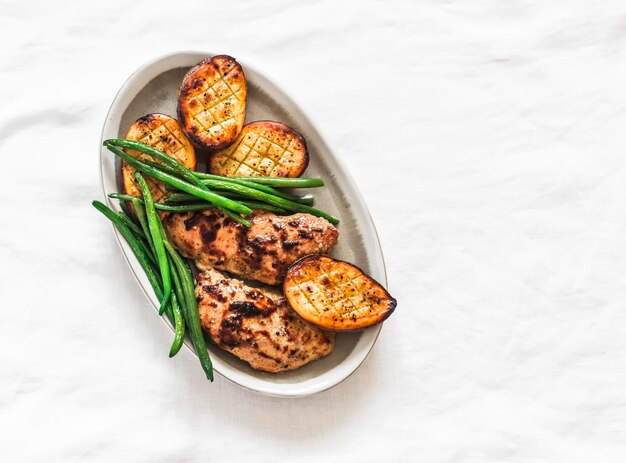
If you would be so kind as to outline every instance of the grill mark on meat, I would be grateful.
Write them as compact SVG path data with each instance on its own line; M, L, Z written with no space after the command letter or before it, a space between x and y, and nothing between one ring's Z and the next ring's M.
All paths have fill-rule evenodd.
M202 239L203 243L207 246L211 244L215 240L217 236L217 232L221 227L220 223L216 223L211 225L207 225L205 221L200 224L200 232Z
M215 256L219 263L225 261L225 253L214 244L217 237L218 232L222 227L221 217L214 213L208 215L198 214L201 218L198 222L200 232L200 236L204 249ZM226 217L223 222L225 227L227 217Z
M261 310L257 307L251 302L247 301L234 301L236 302L231 302L229 306L230 310L234 311L240 314L244 317L250 317L263 314L267 314L267 311Z
M211 295L220 302L224 302L227 300L226 299L219 289L219 285L203 285L202 288L203 291Z
M278 367L282 369L284 369L287 367L282 365L282 362L279 358L271 356L262 351L257 353L259 356L265 358L274 362L277 366Z
M189 218L185 220L184 221L185 229L188 231L192 229L195 226L201 221L204 219L204 215L200 214L201 213L196 212Z
M265 296L258 290L254 289L253 290L245 291L245 293L246 297L255 300Z
M291 250L299 244L299 241L297 240L286 240L282 242L282 248L287 251Z
M262 267L264 257L276 258L277 256L276 250L271 245L277 241L277 237L258 236L252 239L248 236L248 232L247 228L241 227L237 231L237 240L239 245L239 249L243 251L241 255L242 259L247 266L254 271L259 271Z
M278 342L275 341L267 330L262 330L264 331L258 331L257 334L265 337L267 340L272 346L276 351L280 351L281 348Z
M278 237L274 236L266 236L260 235L262 236L258 236L251 240L248 239L248 240L252 246L258 249L263 249L261 248L266 247L267 244L272 244L276 243Z
M219 336L219 340L221 344L232 347L235 347L239 345L241 341L242 319L241 315L231 314L223 319L220 325Z

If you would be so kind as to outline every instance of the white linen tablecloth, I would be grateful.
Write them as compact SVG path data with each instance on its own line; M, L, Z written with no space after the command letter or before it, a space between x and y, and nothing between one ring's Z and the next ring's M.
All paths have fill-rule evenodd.
M2 346L0 350L0 461L77 461L448 462L626 462L626 3L622 1L533 1L199 2L111 2L0 2L0 208L0 293ZM379 231L388 267L390 290L400 302L369 359L351 378L325 393L299 400L269 398L243 390L219 377L210 385L189 351L167 359L171 335L135 283L107 223L89 204L102 196L98 173L98 141L106 111L120 85L141 63L167 52L190 49L225 52L255 65L296 97L348 166L367 201Z

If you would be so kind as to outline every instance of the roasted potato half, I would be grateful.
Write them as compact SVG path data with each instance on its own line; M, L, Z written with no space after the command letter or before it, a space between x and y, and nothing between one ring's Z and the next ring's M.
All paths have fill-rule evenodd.
M335 331L352 331L362 329L382 322L391 315L397 304L396 300L377 282L352 264L321 255L310 255L298 261L288 269L284 283L284 293L292 308L305 320L323 329Z
M183 128L194 144L199 148L208 150L221 149L231 144L237 137L241 131L245 117L247 87L243 70L234 58L226 55L220 55L203 61L193 68L185 75L180 89L178 103L178 117Z
M240 176L297 177L303 173L308 165L309 157L305 140L299 133L282 123L269 121L258 121L245 125L234 143L227 147L212 154L209 165L209 172L218 175L235 177Z
M177 120L167 115L154 113L142 117L133 123L126 134L126 139L142 142L155 148L179 161L191 170L195 170L196 164L196 157L194 148L183 131ZM133 175L136 169L122 162L122 174L125 193L134 196L141 196L140 190ZM167 194L164 184L147 176L145 177L155 201L161 201ZM151 156L126 148L127 153L139 159L147 159L155 161Z

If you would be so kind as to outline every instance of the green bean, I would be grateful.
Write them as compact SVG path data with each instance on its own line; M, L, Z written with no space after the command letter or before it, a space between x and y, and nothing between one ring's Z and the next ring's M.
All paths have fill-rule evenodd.
M123 212L119 212L118 215L125 224L135 235L140 242L146 249L146 251L150 250L150 252L146 252L146 255L153 265L157 263L152 247L151 242L146 236L142 229L138 227L132 219ZM120 202L120 205L126 203Z
M174 192L169 194L165 199L165 203L178 202L197 202L198 198L192 195L185 193L178 192ZM246 196L241 195L229 192L220 191L219 194L225 197L232 199L245 203L246 199Z
M206 202L204 203L189 204L179 205L168 205L160 203L155 203L155 207L160 210L170 212L183 212L205 210L210 209L214 209L217 207L214 205Z
M141 161L150 166L161 170L171 175L175 176L180 177L180 174L174 169L166 165L161 164L150 160L151 159L142 159Z
M125 214L130 217L132 217L132 212L128 203L122 203L124 202L120 203L120 207Z
M312 206L315 202L315 197L310 194L306 194L308 195L298 196L299 199L296 202L307 205Z
M179 277L182 289L184 300L185 314L186 312L190 336L195 349L207 378L213 382L213 374L212 363L206 345L201 326L197 304L195 296L193 279L190 270L188 266L174 249L168 241L164 241L164 245L172 260Z
M252 181L259 184L276 187L299 188L311 188L324 186L324 181L320 178L295 178L271 177L241 176L243 177L235 177L240 180ZM211 174L196 172L195 175L201 179L211 179Z
M272 187L245 180L238 180L236 183L268 193L286 199L297 202L306 201L304 202L308 202L313 198L310 196L304 196L306 197L291 194L283 192Z
M215 205L207 202L199 203L201 202L178 204L167 204L156 202L154 204L156 209L159 210L173 212L179 212L196 211L216 208ZM290 212L285 209L278 207L259 201L242 201L242 203L254 210L261 210L284 214ZM124 201L138 202L140 208L143 203L142 200L133 196L123 194L111 193L107 197ZM197 201L197 198L191 197L192 198Z
M222 189L240 194L283 208L287 210L308 213L312 215L324 218L333 224L339 223L339 219L318 209L309 206L284 199L240 184L229 183L221 180L206 179L202 181L208 186L217 189Z
M171 297L171 304L173 313L175 329L175 336L172 344L170 349L169 356L171 358L177 354L180 350L184 342L185 328L185 323L176 293L173 293Z
M155 207L160 210L172 212L181 212L198 211L211 209L215 209L217 207L215 205L205 202L203 203L188 203L177 205L170 205L159 203L155 203ZM249 202L244 203L250 206ZM251 223L250 222L246 220L247 223ZM250 226L249 224L245 226Z
M167 203L171 203L173 202L178 203L183 202L198 202L198 198L192 195L186 193L178 192L173 192L168 194L163 202ZM239 202L246 202L247 197L242 195L225 191L220 191L219 194L231 199L235 199Z
M143 205L144 204L142 199L138 197L126 194L116 193L111 193L107 195L109 198L121 200L122 201L133 202L133 207L135 203L136 200L139 204ZM144 213L145 215L145 210Z
M118 215L124 224L139 237L141 237L143 233L141 229L123 212L119 212Z
M200 180L193 172L175 159L151 146L136 141L121 139L110 139L103 142L106 146L110 145L132 149L148 155L162 163L161 168L163 169L166 165L172 173L173 172L190 183L202 188Z
M182 312L186 322L188 323L187 316L185 312L185 306L186 304L182 286L177 270L170 255L168 254L168 260L172 269L173 269L172 274L172 278L174 294L176 294L179 305L182 309Z
M150 263L147 257L145 248L139 242L131 231L126 226L115 212L110 209L104 204L98 201L93 201L92 204L95 208L108 218L120 232L127 242L141 265L159 301L163 298L163 292L159 278Z
M253 182L246 182L243 181L239 182L233 182L233 183L245 186L288 200L311 206L314 204L314 197L311 195L307 195L301 196L289 194L268 186L257 184ZM216 189L220 194L224 194L224 192ZM203 180L209 180L208 178Z
M131 202L132 202L134 210L140 224L149 247L151 251L156 264L156 251L151 239L150 238L150 233L147 219L145 209L143 205L143 200L133 196L129 196ZM110 198L115 196L109 195Z
M185 313L185 304L186 304L177 270L168 252L168 262L172 271L171 273L173 286L173 291L171 303L174 315L175 337L170 350L170 358L177 354L181 347L184 341L185 327L187 317ZM161 223L160 229L162 236L167 236Z
M242 179L239 177L226 177L210 174L204 174L202 178L205 180L221 180L246 186L280 197L293 201L300 202L304 201L305 204L312 203L312 197L308 196L303 197L282 192L270 186L263 185L249 180Z
M164 296L159 309L159 314L162 314L169 302L172 290L170 268L167 259L167 255L163 243L164 239L161 234L160 219L156 212L151 192L146 182L141 173L137 172L133 175L137 182L143 196L149 230L153 245L154 246L163 285Z
M155 179L171 185L183 191L194 195L201 199L208 201L236 212L248 215L252 213L251 209L234 201L212 192L208 191L184 181L172 175L166 173L154 167L148 165L136 159L113 145L107 145L107 148L123 160L129 165Z
M164 200L165 203L169 203L176 202L174 203L183 202L193 202L198 200L198 198L192 195L185 193L169 193Z
M243 195L225 191L221 191L217 194L223 195L228 198L236 200L239 202L244 202L249 198Z
M186 304L180 280L178 276L178 273L172 259L168 253L168 261L173 271L172 272L173 291L174 290L173 296L176 295L176 302L182 316L183 332L183 338L184 340L185 325L189 325L187 316L185 312L185 306ZM170 358L172 355L172 348L175 352L174 355L178 352L175 346L176 342L173 342L170 352ZM162 233L165 237L165 232L162 227Z
M272 212L280 214L285 214L290 212L280 207L275 206L259 201L244 201L243 203L249 207L254 210L260 210Z

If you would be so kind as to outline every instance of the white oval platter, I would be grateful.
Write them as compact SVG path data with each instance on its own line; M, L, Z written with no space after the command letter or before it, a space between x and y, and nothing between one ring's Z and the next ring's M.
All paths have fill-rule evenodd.
M339 243L330 255L356 264L386 287L387 283L384 261L375 228L363 199L342 162L332 151L301 107L276 84L265 75L243 62L239 61L244 70L248 87L246 123L256 120L273 120L282 122L298 130L306 139L310 154L310 163L304 177L322 177L326 183L325 187L309 191L315 194L317 207L341 218ZM242 387L269 395L293 397L307 396L330 388L344 380L362 364L373 347L381 329L379 325L358 333L338 334L334 352L326 357L293 371L274 374L256 371L232 355L213 345L209 348L216 372L228 380ZM176 118L176 96L183 76L189 68L213 54L200 52L180 52L166 55L145 64L129 77L116 95L105 120L101 141L111 138L123 138L130 124L138 118L152 112L166 113ZM104 193L121 192L119 161L100 144L101 181ZM156 311L159 304L141 267L127 244L118 232L114 229L119 245L135 277ZM117 202L106 199L106 203L115 210L120 210ZM203 167L205 161L200 154L198 170ZM164 322L174 331L168 319L163 317ZM186 340L187 347L193 352L190 341ZM198 364L198 375L203 373Z

